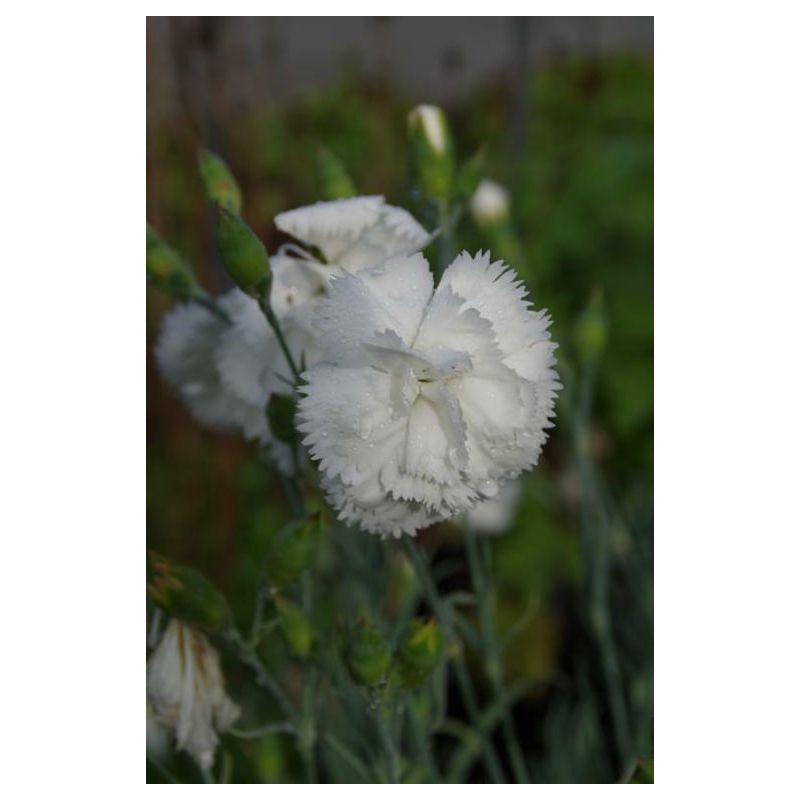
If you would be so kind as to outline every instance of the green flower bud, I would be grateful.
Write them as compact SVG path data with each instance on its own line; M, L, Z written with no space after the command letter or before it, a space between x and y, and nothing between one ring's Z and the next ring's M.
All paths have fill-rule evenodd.
M453 186L455 164L452 143L445 115L441 108L431 105L420 105L411 111L408 118L409 141L414 179L424 194L433 199L442 200L449 199Z
M320 148L317 157L317 165L324 199L331 200L356 196L357 192L348 174L340 160L325 148Z
M467 199L472 196L481 183L485 169L485 151L482 147L462 165L458 172L456 179L455 195L461 198Z
M595 289L592 293L588 306L577 319L574 331L574 337L577 354L581 361L586 363L600 356L605 348L608 332L607 320L603 308L604 304L602 289Z
M175 297L182 298L188 297L196 285L191 269L181 255L161 239L153 227L148 222L147 229L146 264L147 277L150 282Z
M171 615L186 622L192 623L213 632L220 632L226 628L230 620L229 608L224 598L201 573L193 569L175 564L160 556L154 554L150 556L148 592L152 600Z
M271 584L279 588L287 587L304 571L312 566L318 550L321 521L320 514L314 514L306 519L290 522L278 531L273 541L267 565L267 570Z
M386 675L391 663L392 657L390 648L378 630L371 624L363 622L349 632L346 642L345 651L345 662L354 681L362 685L371 686L380 682Z
M269 284L271 277L269 258L262 242L244 221L240 217L223 206L218 206L217 235L220 253L229 274L236 285L245 292L255 297L268 296Z
M296 401L291 395L273 393L269 398L266 413L270 429L273 435L277 440L287 444L294 444L297 435L295 427Z
M410 622L398 653L399 661L399 672L402 684L411 688L421 685L440 662L444 651L444 638L437 621L431 618L427 620L415 619Z
M307 658L312 650L313 636L310 624L302 609L291 601L277 596L275 602L280 627L292 652L300 658Z
M237 215L241 213L242 201L242 194L233 175L223 160L219 156L201 147L198 151L198 165L208 198L220 206Z

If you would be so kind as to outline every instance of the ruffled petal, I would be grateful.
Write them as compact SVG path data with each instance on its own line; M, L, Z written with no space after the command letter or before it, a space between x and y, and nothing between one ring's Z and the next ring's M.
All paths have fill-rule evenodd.
M275 223L279 230L286 232L302 242L318 248L328 263L340 263L340 259L361 237L364 231L378 222L384 201L382 196L365 196L321 202L278 214L275 218Z

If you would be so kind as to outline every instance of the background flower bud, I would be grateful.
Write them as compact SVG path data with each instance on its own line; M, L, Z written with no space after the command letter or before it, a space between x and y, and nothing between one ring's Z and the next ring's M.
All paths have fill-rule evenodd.
M184 621L193 623L210 631L219 632L227 628L230 618L229 608L224 598L201 573L193 569L175 564L158 555L151 555L149 567L151 575L148 584L148 593L155 603L173 616Z
M342 162L326 148L319 148L317 158L317 165L324 200L334 200L342 198L353 197L357 195L355 188Z
M489 179L482 179L469 200L470 211L477 224L481 227L487 227L505 222L509 217L509 194L506 188L498 183Z
M229 275L239 288L252 296L268 295L270 272L270 263L265 247L258 237L240 217L223 206L218 206L217 235L220 253Z
M293 521L284 526L276 535L273 541L267 566L268 573L271 584L279 588L287 587L304 571L313 564L319 546L320 514L315 514L305 520Z
M270 429L275 439L287 444L294 443L297 435L295 425L296 403L294 397L284 394L273 393L269 398L266 411Z
M411 111L408 118L409 141L414 178L424 194L434 199L445 200L449 198L452 189L455 165L452 144L446 117L441 108L431 105L419 105Z
M595 289L592 293L587 307L578 318L575 324L574 337L576 351L580 360L585 363L592 360L602 354L607 340L608 330L607 321L604 311L604 303L602 289Z
M444 649L444 638L439 623L432 618L427 620L415 619L410 622L398 652L399 662L399 673L403 684L408 687L415 687L420 685L430 674L440 662Z
M313 642L313 635L309 621L300 607L294 603L282 597L276 597L275 602L280 628L293 654L301 658L308 658Z
M187 298L196 284L190 268L181 255L161 239L153 227L148 222L147 227L146 262L147 278L153 284L179 298Z
M379 631L370 623L362 622L348 632L345 648L345 662L354 681L363 685L370 686L379 682L385 677L391 663L392 656L390 648Z
M201 148L198 151L198 164L201 175L208 197L220 206L237 215L241 213L242 201L242 194L233 175L226 164L220 157L208 150Z

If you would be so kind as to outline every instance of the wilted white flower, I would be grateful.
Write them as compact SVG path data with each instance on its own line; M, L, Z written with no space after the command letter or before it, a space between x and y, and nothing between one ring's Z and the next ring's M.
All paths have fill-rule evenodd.
M474 257L462 252L446 270L435 293L428 264L421 254L390 259L382 266L333 279L328 296L318 304L315 324L326 350L322 362L306 373L299 409L300 428L313 458L319 461L323 488L342 519L357 523L370 532L400 536L469 509L476 501L496 496L501 484L535 465L549 429L558 382L547 314L531 310L524 288L513 271L482 253Z
M157 721L174 732L177 746L191 755L202 769L208 769L212 766L218 739L217 732L227 730L239 716L239 709L226 694L218 654L203 635L174 618L168 625L158 646L147 660L147 696Z
M517 512L522 489L521 480L514 480L502 487L496 497L479 502L466 513L466 523L470 528L478 533L487 534L498 534L503 533L511 527Z
M157 360L166 378L175 386L197 420L215 428L237 428L248 438L270 446L277 465L287 472L292 464L288 446L273 440L264 411L271 394L290 394L291 372L275 337L256 301L236 288L217 300L231 320L230 326L197 304L182 304L165 317L156 350ZM407 211L386 204L381 196L323 202L279 214L275 224L310 248L317 248L325 261L292 244L270 257L272 284L270 301L295 362L316 363L322 353L310 324L317 301L325 295L331 276L382 263L389 256L409 253L424 247L431 237Z
M469 207L472 215L477 223L482 226L495 224L508 218L509 212L509 194L507 189L498 183L489 179L482 179L469 201Z

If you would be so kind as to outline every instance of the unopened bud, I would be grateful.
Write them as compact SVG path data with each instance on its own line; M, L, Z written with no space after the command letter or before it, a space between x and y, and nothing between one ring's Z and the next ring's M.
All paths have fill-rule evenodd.
M266 411L269 427L275 439L286 444L293 444L297 437L295 426L296 403L295 398L289 395L274 393L269 398Z
M147 227L146 262L147 279L154 285L174 296L180 298L188 297L195 285L195 281L189 266L180 254L161 239L153 227L148 222Z
M241 218L224 207L219 205L217 231L219 249L225 266L234 283L245 292L255 297L268 295L271 274L269 259L263 243Z
M391 663L392 655L388 645L379 631L371 624L363 622L349 632L346 643L345 652L345 662L354 681L363 685L370 686L377 684L385 677Z
M482 147L462 165L458 171L456 181L455 194L460 198L466 199L471 197L480 184L485 170L485 151Z
M291 522L278 531L273 541L267 566L270 583L279 588L287 587L303 572L312 566L317 554L319 545L320 515L315 514L305 519Z
M411 111L408 118L409 139L414 177L424 194L434 199L445 200L449 198L452 189L454 170L454 160L452 144L445 114L441 108L431 105L419 105Z
M608 325L604 311L603 290L595 289L592 294L588 305L576 321L574 332L576 350L579 357L584 363L592 360L602 354L606 344L608 332Z
M408 687L415 687L420 685L430 674L440 662L444 651L444 638L440 627L435 619L414 619L410 623L399 650L399 670L402 683Z
M148 584L148 592L153 601L170 614L184 621L193 623L210 631L219 632L226 628L230 619L229 608L224 598L201 573L193 569L175 564L158 555L151 555L150 562L151 577Z
M318 170L324 199L331 200L356 196L357 192L342 162L326 148L319 148L317 160Z
M224 161L217 155L202 148L198 150L198 165L208 198L234 214L241 214L242 194L232 173Z
M481 227L491 227L506 222L509 218L509 194L506 188L498 183L489 179L482 179L469 201L470 211L476 223Z
M293 654L301 658L307 658L312 650L313 636L310 624L302 609L294 603L281 597L277 597L275 601L280 627Z

